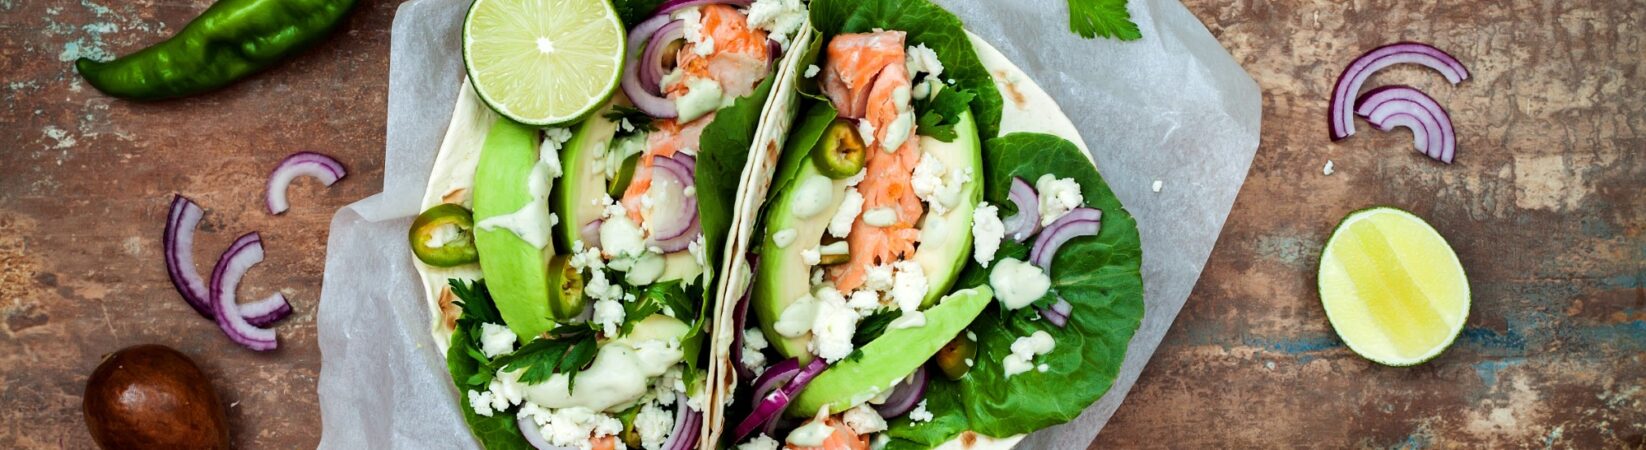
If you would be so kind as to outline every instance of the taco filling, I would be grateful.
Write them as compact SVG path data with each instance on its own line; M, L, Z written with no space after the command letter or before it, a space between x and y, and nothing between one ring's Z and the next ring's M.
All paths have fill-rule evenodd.
M407 237L422 272L454 276L441 288L436 329L451 332L447 358L466 418L482 445L489 448L679 449L696 448L706 408L715 407L706 386L709 369L701 352L713 304L713 272L729 226L730 195L771 84L768 79L805 15L794 0L760 0L741 8L725 2L672 2L631 28L622 95L591 117L567 128L536 129L501 118L491 125L475 158L443 155L441 161L473 164L472 189L452 189L415 221ZM718 162L699 171L700 158Z
M954 439L996 439L1008 446L1022 435L1073 418L1107 389L1107 382L1087 376L1117 369L1120 360L1094 353L1124 347L1142 311L1135 226L1078 147L1055 135L1020 133L997 137L1002 105L993 77L967 42L947 38L964 34L957 20L934 5L915 1L894 14L876 9L873 1L833 0L811 4L820 39L798 83L801 116L790 133L756 229L750 257L755 272L732 358L740 380L725 444L744 450L805 449L936 448ZM1071 386L1064 398L1046 398L1048 386Z

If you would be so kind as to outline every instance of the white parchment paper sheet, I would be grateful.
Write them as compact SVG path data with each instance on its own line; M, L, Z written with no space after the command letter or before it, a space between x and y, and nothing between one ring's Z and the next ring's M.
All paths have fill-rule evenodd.
M1142 41L1082 40L1067 31L1067 8L1062 0L939 0L1049 91L1082 132L1104 177L1137 219L1143 240L1146 313L1114 388L1074 422L1035 433L1020 448L1084 449L1121 403L1196 283L1254 156L1259 139L1260 101L1258 88L1193 15L1173 0L1134 0L1130 10L1145 36ZM460 27L467 0L412 0L399 7L392 30L384 192L339 210L332 222L317 326L323 359L319 387L323 427L321 449L475 448L458 410L455 391L427 330L429 321L405 239L461 83ZM1163 184L1160 193L1150 189L1157 179Z

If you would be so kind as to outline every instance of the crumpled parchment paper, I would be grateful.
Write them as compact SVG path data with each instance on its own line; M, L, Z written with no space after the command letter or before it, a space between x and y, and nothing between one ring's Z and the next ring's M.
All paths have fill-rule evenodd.
M1195 285L1249 168L1259 142L1260 98L1257 86L1192 14L1174 0L1133 0L1130 9L1144 36L1141 41L1083 40L1067 31L1067 9L1064 1L937 0L1005 54L1051 94L1082 132L1104 177L1138 221L1144 247L1145 317L1127 352L1119 378L1109 392L1075 421L1035 433L1018 448L1084 449L1119 406ZM323 427L321 449L472 448L476 445L461 418L455 390L428 331L428 315L404 237L425 185L461 83L460 28L467 0L413 0L400 5L392 27L384 192L341 209L332 220L318 321L322 361L319 390Z

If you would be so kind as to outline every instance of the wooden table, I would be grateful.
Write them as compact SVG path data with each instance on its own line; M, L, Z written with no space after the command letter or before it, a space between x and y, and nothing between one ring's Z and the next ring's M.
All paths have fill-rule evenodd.
M1190 7L1264 88L1263 145L1200 284L1132 393L1093 447L1641 447L1646 442L1646 134L1646 6L1637 1L1339 2L1190 0ZM103 97L77 79L69 60L128 52L169 35L206 6L206 1L62 2L0 0L0 19L0 109L0 390L0 448L89 448L79 404L85 378L103 354L128 345L158 341L193 355L213 377L229 408L239 448L311 448L321 435L314 387L320 369L314 324L329 216L339 207L381 189L389 27L396 2L363 2L339 36L273 72L205 97L157 104L136 104ZM1454 245L1473 279L1474 304L1468 326L1452 350L1424 366L1399 370L1371 365L1348 351L1329 329L1312 286L1317 253L1333 224L1348 212L1374 203L1401 206L1429 219ZM1409 134L1366 131L1340 144L1329 144L1323 122L1329 89L1338 70L1364 49L1403 38L1433 43L1461 57L1475 77L1456 88L1421 70L1399 67L1373 81L1420 86L1449 108L1461 134L1458 163L1448 167L1412 154ZM243 296L282 291L297 305L297 315L279 326L282 349L266 356L238 349L183 304L165 279L160 239L168 201L174 192L187 193L207 209L196 254L209 259L241 232L262 231L269 258L249 276ZM282 156L301 149L335 154L350 166L350 177L328 190L303 181L293 189L292 210L280 217L262 211L264 176Z

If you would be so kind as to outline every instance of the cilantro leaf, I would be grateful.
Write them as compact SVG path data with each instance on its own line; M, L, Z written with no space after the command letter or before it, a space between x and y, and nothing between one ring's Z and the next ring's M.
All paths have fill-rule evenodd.
M901 314L898 310L892 309L884 309L873 313L859 322L857 330L852 339L853 346L859 347L873 341L884 333L888 325Z
M499 359L503 371L511 371L525 369L520 375L519 382L527 385L543 383L552 375L558 373L566 373L575 378L576 371L591 362L595 355L595 334L582 328L561 336L553 338L542 338L534 340L512 353ZM568 380L568 391L571 385L576 380Z
M1124 41L1139 40L1142 36L1138 27L1132 20L1126 8L1127 0L1069 0L1070 18L1070 30L1080 36L1089 39L1099 37L1112 38Z
M614 136L612 141L638 133L651 132L657 129L651 116L634 107L623 105L612 105L611 110L602 114L603 119L613 122L620 122L626 118L633 129L626 131L620 129Z
M687 323L697 319L698 304L692 300L681 280L672 280L646 286L640 296L634 300L623 304L625 314L621 329L620 335L626 335L631 332L635 324L656 313L663 313ZM692 337L688 333L687 338Z
M918 134L935 138L943 142L951 142L958 136L954 128L960 115L968 109L976 94L966 90L944 87L922 100L916 102L915 109L918 113L917 126Z
M459 321L467 320L478 325L478 323L503 323L500 313L491 299L484 280L474 281L466 285L463 280L449 278L448 282L453 293L459 299L455 303L461 307L462 312Z

